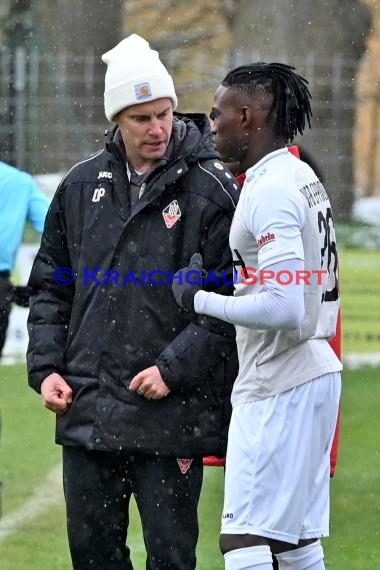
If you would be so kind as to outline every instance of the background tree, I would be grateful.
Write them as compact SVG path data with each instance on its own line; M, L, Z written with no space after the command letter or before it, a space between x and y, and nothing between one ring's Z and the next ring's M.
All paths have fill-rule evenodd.
M1 123L0 128L1 140L0 145L1 159L11 163L15 163L15 154L19 152L20 162L24 161L24 146L22 134L25 108L23 104L24 100L20 94L25 85L24 76L18 72L21 67L21 53L20 48L29 46L31 36L31 0L15 0L15 2L5 1L1 7L0 22L0 33L1 43L8 48L2 58L1 72L5 80L1 82L1 94L0 117Z
M16 133L18 120L20 128L24 127L24 139L20 139L17 151L20 156L20 144L24 145L24 151L18 161L20 166L36 172L57 170L57 156L61 158L59 170L63 170L103 144L99 132L99 123L107 127L103 106L103 95L105 66L101 61L101 54L111 48L123 35L123 18L125 0L25 0L11 0L6 25L6 43L11 49L11 57L17 59L17 72L12 65L12 81L19 99L18 112L12 111Z
M221 0L208 0L206 9L204 0L160 0L128 0L126 5L125 34L136 32L146 38L150 43L152 48L158 50L162 59L174 78L178 102L178 110L182 112L210 112L213 93L228 64L231 40L224 13L221 7Z
M233 43L230 60L230 67L246 62L259 59L263 61L275 60L295 64L298 71L309 79L313 100L313 128L302 137L302 143L319 165L325 176L325 183L330 193L336 217L343 219L349 218L354 197L353 156L353 134L355 122L355 83L359 66L365 49L365 42L371 21L369 8L358 0L343 2L339 0L326 0L319 2L312 0L282 0L278 2L239 0L224 0L222 4L231 32Z
M299 141L314 159L323 173L334 204L335 217L349 218L354 194L353 165L353 135L358 104L356 97L357 73L365 48L370 19L368 6L357 0L346 2L339 0L284 0L272 2L265 0L209 0L206 11L202 0L104 0L3 0L0 6L0 20L5 14L4 6L8 4L7 41L22 73L14 75L8 70L7 55L0 47L0 146L12 140L22 166L36 173L64 170L74 162L102 146L103 140L99 135L108 125L104 116L102 99L105 69L99 56L127 34L135 32L147 38L160 55L175 79L180 111L209 111L214 90L229 68L253 60L274 60L296 64L298 71L309 79L313 98L313 129ZM14 50L21 40L22 46L29 45L27 54ZM9 98L10 78L19 82ZM7 114L14 118L9 129ZM29 81L22 87L23 74ZM368 134L375 130L369 126Z

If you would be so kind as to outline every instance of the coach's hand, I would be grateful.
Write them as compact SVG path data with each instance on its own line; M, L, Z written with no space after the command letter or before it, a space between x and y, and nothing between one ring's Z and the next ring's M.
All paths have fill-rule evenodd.
M194 310L194 297L197 292L202 289L202 280L203 260L200 253L194 253L190 260L189 266L180 270L174 275L172 285L172 290L177 303L180 307L189 311Z
M143 396L147 399L152 399L157 400L167 396L170 392L170 390L165 383L157 366L152 366L142 371L135 376L130 383L129 390L136 392L139 396Z
M72 390L63 377L57 373L52 373L44 379L41 385L41 394L43 403L45 407L59 415L64 414L67 410L72 401Z

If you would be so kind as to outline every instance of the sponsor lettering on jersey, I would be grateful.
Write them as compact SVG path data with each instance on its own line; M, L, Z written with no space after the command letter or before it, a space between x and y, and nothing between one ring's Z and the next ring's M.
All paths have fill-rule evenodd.
M163 211L162 213L165 223L166 227L169 229L173 227L175 223L179 220L182 214L177 200L173 200Z
M309 209L316 205L324 202L328 200L328 196L325 189L320 181L315 181L300 188L300 192L304 195L308 203Z
M259 251L264 245L265 245L276 240L275 234L269 232L266 234L261 236L257 241L257 247Z
M186 474L186 473L189 469L193 460L194 459L183 459L177 458L177 462L181 471L182 474Z

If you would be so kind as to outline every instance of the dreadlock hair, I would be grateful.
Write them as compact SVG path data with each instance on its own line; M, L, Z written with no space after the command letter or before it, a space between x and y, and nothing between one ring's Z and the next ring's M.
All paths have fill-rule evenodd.
M302 136L307 121L309 128L311 128L310 120L312 115L310 101L311 95L307 86L309 81L296 73L294 67L281 63L268 63L259 62L238 67L228 73L221 84L226 87L230 87L237 92L242 92L253 97L260 89L273 96L273 103L268 119L272 121L277 135L290 142L294 139L298 131Z

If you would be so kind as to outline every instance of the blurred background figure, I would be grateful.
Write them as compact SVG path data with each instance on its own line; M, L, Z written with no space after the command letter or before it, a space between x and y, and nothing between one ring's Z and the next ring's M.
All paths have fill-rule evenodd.
M29 221L38 232L42 233L46 214L49 206L49 200L38 187L31 175L0 161L0 357L4 347L12 301L22 306L28 306L28 288L23 286L13 286L11 280L11 274L14 267L16 255L23 237L25 222Z

